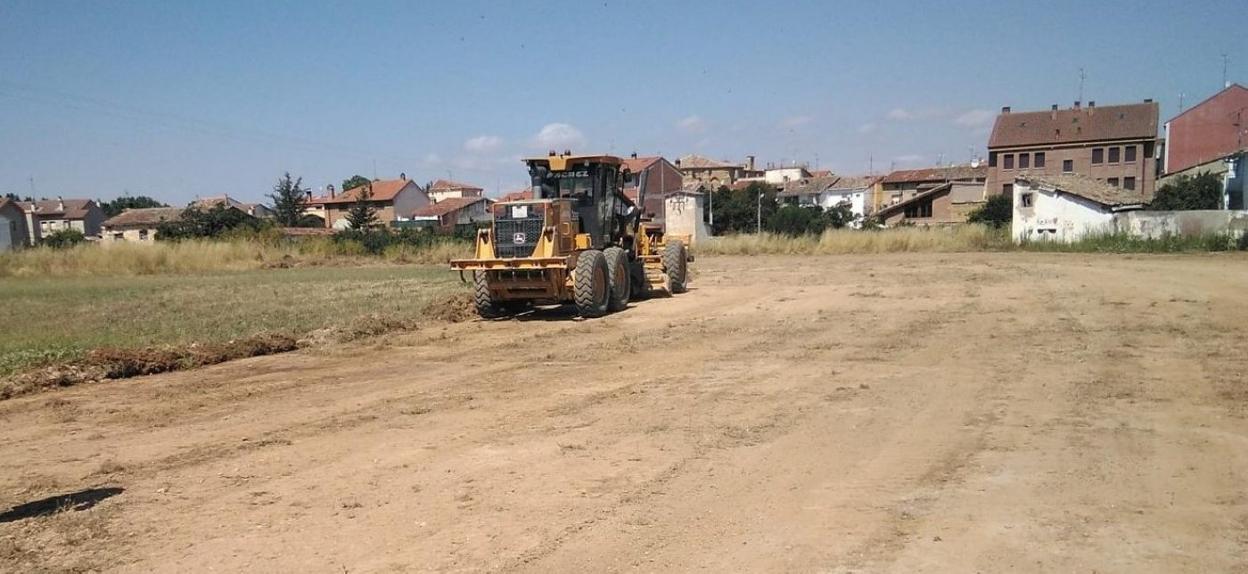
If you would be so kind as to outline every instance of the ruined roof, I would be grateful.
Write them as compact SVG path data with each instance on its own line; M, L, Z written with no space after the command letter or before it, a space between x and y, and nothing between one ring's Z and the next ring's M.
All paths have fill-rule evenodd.
M896 170L883 177L883 183L941 182L955 180L966 180L987 177L988 169L986 165L975 167L967 165L958 165L954 166L933 167L905 170Z
M714 160L703 156L695 155L685 155L679 159L681 169L709 169L742 168L741 164L736 164L723 161Z
M369 201L379 202L386 201L391 201L405 188L410 184L415 185L410 180L402 179L394 180L376 180L346 191L332 198L319 198L313 203L352 203L358 200L360 190L371 185L371 196Z
M23 211L28 212L35 207L35 214L43 216L61 216L65 219L85 219L89 213L89 208L94 202L88 199L66 199L62 200L43 200L32 202L17 202ZM62 210L61 203L65 204Z
M1094 106L1030 112L1003 112L997 116L988 144L988 148L1111 140L1156 138L1158 129L1159 106L1155 101L1137 104Z
M220 206L243 208L246 205L227 195L199 198L189 204L194 207L209 208Z
M142 226L153 226L163 222L175 221L180 219L184 210L180 208L166 207L156 208L135 208L129 209L103 222L103 226L108 228Z
M879 178L874 176L841 176L833 186L832 189L856 189L871 187Z
M881 208L876 214L877 217L883 218L905 208L907 206L918 201L931 197L941 193L948 193L952 188L952 181L918 193L912 197L898 203Z
M790 181L781 186L781 191L777 194L782 197L787 197L816 194L820 193L832 188L840 177L833 175L828 176L804 178Z
M488 201L483 197L453 197L427 205L417 209L412 213L413 217L440 217L468 207L476 203Z
M458 182L452 180L438 179L430 185L429 191L436 191L455 190L468 189L481 191L483 188L470 184Z
M1085 176L1077 174L1063 174L1059 175L1043 174L1029 174L1025 173L1017 176L1015 180L1029 183L1033 187L1051 191L1059 191L1082 197L1108 207L1114 207L1146 204L1146 200L1140 190L1128 190L1124 188L1110 185L1101 181Z
M501 196L498 201L503 202L528 200L533 199L533 193L531 189L526 189L524 190L514 191Z

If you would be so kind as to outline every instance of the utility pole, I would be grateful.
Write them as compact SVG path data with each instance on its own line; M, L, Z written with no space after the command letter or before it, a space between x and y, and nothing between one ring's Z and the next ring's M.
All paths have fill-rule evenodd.
M760 190L757 196L757 213L756 234L761 234L761 200L764 193Z

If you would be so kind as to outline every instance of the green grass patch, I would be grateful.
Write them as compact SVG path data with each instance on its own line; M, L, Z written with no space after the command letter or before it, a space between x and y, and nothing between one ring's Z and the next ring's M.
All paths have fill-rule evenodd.
M464 289L457 276L441 266L380 265L343 267L305 267L167 275L0 278L0 300L5 301L6 328L0 331L0 377L41 365L77 359L98 348L132 349L196 343L221 343L262 333L279 333L298 337L323 328L350 326L369 321L421 321L429 304Z

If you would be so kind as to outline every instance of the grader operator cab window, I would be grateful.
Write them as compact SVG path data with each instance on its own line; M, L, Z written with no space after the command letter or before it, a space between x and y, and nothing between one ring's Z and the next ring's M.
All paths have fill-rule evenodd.
M592 169L585 168L554 172L543 166L539 166L533 170L533 186L536 190L540 190L540 197L545 199L562 198L569 198L577 200L578 204L585 204L592 202L594 186Z

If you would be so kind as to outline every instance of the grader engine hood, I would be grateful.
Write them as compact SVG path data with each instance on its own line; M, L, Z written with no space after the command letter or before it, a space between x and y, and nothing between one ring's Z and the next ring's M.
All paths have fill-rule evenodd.
M531 257L547 225L546 216L550 203L538 201L537 202L503 203L494 205L494 227L493 231L495 255L504 259Z

